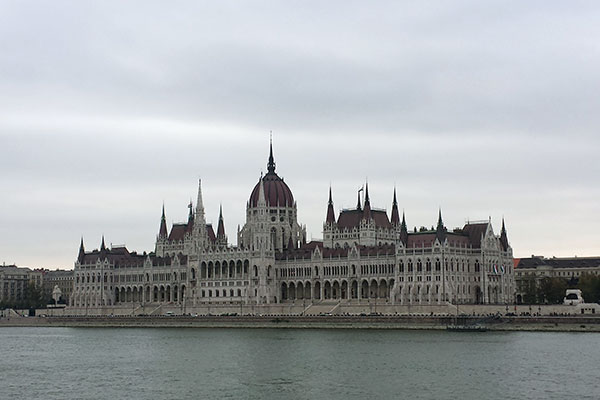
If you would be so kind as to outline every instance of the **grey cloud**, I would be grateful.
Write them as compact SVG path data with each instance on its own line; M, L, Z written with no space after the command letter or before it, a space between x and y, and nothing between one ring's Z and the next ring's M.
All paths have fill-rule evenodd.
M291 187L298 202L300 218L313 236L319 238L329 182L338 208L354 206L357 188L368 178L375 205L389 208L394 183L411 226L432 225L441 206L450 227L460 225L467 219L493 218L496 223L505 214L516 254L541 253L551 254L597 253L598 196L594 183L600 176L597 159L600 98L598 28L599 6L594 2L449 2L416 3L376 2L366 7L362 2L183 2L170 4L147 2L57 2L36 4L5 2L0 20L0 60L0 185L8 189L1 211L0 252L10 262L69 266L80 234L98 242L101 234L140 250L151 250L161 205L165 201L169 221L184 220L199 177L203 177L208 216L216 223L219 203L223 203L229 239L235 241L236 224L243 223L245 202L267 160L268 131L274 129L277 167ZM582 237L563 239L546 232L577 231ZM30 242L40 243L37 252L30 252Z

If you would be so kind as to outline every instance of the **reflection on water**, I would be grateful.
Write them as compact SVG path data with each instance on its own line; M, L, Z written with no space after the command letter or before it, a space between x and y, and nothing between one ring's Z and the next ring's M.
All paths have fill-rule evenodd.
M235 399L352 399L356 398L479 399L493 398L510 399L551 399L556 398L597 399L597 362L600 358L600 334L548 333L482 333L364 330L218 329L10 328L1 328L0 333L1 375L0 398L87 399L148 398L175 399L218 398Z

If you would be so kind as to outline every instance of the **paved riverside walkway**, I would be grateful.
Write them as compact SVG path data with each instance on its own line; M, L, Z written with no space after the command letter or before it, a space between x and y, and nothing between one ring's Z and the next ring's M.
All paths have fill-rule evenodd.
M301 329L401 329L424 330L446 330L448 326L482 327L490 331L553 331L576 332L600 332L600 316L536 316L530 317L484 316L419 316L349 315L301 316L269 315L257 316L245 315L243 316L88 316L20 317L0 318L0 328L14 326L24 327L28 326L47 327L87 327L184 328L278 328Z

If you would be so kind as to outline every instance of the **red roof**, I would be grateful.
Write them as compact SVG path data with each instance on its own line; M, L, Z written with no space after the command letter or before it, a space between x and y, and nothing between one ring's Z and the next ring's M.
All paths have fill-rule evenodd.
M343 258L347 257L350 250L350 248L323 248L323 242L312 241L297 249L287 250L281 253L277 253L276 258L279 259L309 259L317 246L322 254L323 258L335 258L339 257ZM392 243L391 245L361 246L356 246L361 256L391 255L395 254L395 247Z
M187 230L187 224L173 224L171 231L168 238L169 241L180 241L184 239L184 236Z
M339 215L338 219L337 224L340 229L346 228L351 229L359 226L361 221L364 216L364 210L355 209L353 210L342 210ZM375 210L371 209L370 211L371 217L374 219L376 227L391 228L391 224L389 220L386 212L382 210Z
M99 250L95 250L89 253L87 253L78 261L82 264L95 264L99 257L102 260L107 259L116 266L131 267L138 267L143 266L145 256L134 253L136 252L131 253L123 246L121 247L116 247L111 249Z
M267 206L272 207L292 207L294 203L294 199L291 191L286 183L274 172L268 172L262 179ZM249 202L251 207L256 207L258 203L260 188L260 181L255 186L251 194Z
M408 235L407 247L410 248L427 247L431 247L435 241L436 237L436 233L427 232L429 233L413 233Z
M212 224L208 224L206 225L207 235L210 241L214 242L216 241L216 237Z
M481 248L481 241L482 235L484 235L487 229L488 223L476 223L474 224L467 224L462 228L463 233L469 237L471 245L475 248Z

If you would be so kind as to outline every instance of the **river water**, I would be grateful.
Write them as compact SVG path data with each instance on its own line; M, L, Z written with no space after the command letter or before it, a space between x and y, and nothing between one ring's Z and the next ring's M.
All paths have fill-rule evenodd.
M576 333L487 332L483 333L377 330L218 329L187 328L183 329L85 328L0 328L0 399L366 399L600 399L600 334Z

